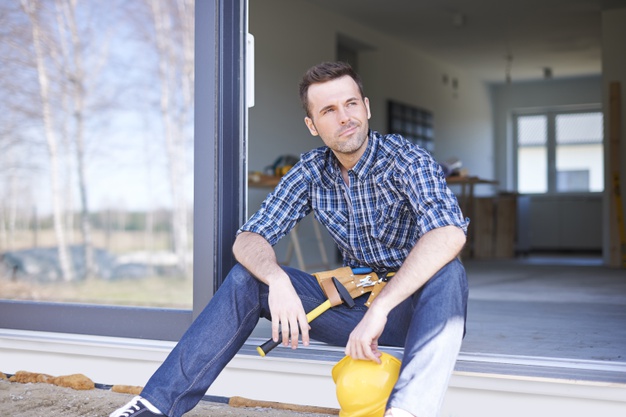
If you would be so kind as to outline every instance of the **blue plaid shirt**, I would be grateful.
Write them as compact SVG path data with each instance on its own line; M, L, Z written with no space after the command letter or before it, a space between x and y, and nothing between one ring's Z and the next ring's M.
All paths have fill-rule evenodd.
M320 223L325 226L341 251L345 266L368 266L376 270L397 270L421 236L435 228L451 225L459 227L466 233L469 220L463 217L455 196L448 188L440 166L429 153L398 135L382 135L377 132L370 131L367 149L354 168L348 172L350 184L346 185L342 178L337 159L329 148L324 146L303 154L300 161L284 176L273 192L268 195L261 207L239 230L259 233L273 246L283 237L303 218L311 212Z

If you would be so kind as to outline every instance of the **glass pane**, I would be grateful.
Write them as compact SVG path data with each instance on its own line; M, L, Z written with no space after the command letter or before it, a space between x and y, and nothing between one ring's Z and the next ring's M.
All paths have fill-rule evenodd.
M3 37L12 41L0 43L0 94L13 99L2 101L0 115L0 298L187 308L192 308L192 262L193 84L193 23L194 5L192 1L70 1L44 2L30 0L0 4L0 14L3 18Z
M557 144L592 143L602 143L603 137L603 115L599 112L593 113L584 113L562 114L556 116L556 136Z
M547 118L544 114L535 116L522 116L517 119L518 148L517 161L517 172L518 192L523 193L544 193L548 191L547 168Z
M601 192L604 188L603 145L603 113L597 112L593 113L577 113L556 115L556 152L557 192Z
M557 145L556 152L557 186L557 191L562 192L601 192L604 188L603 148L602 144L586 144L582 145Z
M517 126L518 130L518 146L529 146L546 145L547 141L547 117L544 115L537 115L535 116L525 116L519 117Z
M518 149L518 191L521 193L544 193L548 191L547 180L547 151L546 147L526 147Z

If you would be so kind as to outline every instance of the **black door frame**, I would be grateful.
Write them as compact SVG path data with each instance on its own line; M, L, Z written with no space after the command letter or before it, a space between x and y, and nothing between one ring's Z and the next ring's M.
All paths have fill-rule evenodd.
M207 303L235 261L231 249L237 229L244 219L246 204L246 137L247 113L245 107L245 63L247 24L247 0L200 0L195 3L195 111L194 140L194 228L193 311L183 310L8 300L0 300L0 328L39 331L163 340L177 340Z

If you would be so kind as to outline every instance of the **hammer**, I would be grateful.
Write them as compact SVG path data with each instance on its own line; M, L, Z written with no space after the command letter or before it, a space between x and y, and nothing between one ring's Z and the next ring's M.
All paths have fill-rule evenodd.
M347 288L336 278L333 276L331 280L325 280L325 284L323 288L329 297L326 301L306 314L308 324L309 323L330 308L345 303L350 308L354 307L355 303ZM271 338L256 349L259 355L263 357L282 342L281 340L275 341ZM330 282L332 282L333 286L329 286Z

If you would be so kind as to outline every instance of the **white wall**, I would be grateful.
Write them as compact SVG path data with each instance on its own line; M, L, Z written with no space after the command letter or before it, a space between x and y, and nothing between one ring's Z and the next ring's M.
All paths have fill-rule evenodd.
M320 62L336 59L337 34L340 33L372 48L359 54L359 68L372 109L371 128L386 134L386 100L392 99L431 110L434 115L435 156L440 162L452 157L459 157L471 175L494 179L494 151L489 90L471 74L432 59L398 40L367 26L330 13L307 2L299 0L265 0L250 2L249 30L255 37L255 106L249 112L249 170L260 170L272 163L278 155L288 153L298 155L322 144L321 140L310 135L303 122L304 115L298 99L298 84L303 73L310 67ZM307 262L319 263L319 252L313 244L310 226L306 221L301 228ZM268 190L251 189L249 195L249 213L257 209ZM444 74L457 79L459 88L455 91L442 81ZM284 251L285 241L276 246L279 254Z
M341 33L372 47L370 51L363 52L359 57L359 67L372 108L371 127L382 132L386 129L386 99L393 99L429 109L434 113L437 160L442 160L455 156L461 157L472 174L489 178L493 177L492 124L488 91L481 82L470 74L436 61L403 43L371 28L329 13L299 0L266 0L250 3L250 32L255 36L256 50L256 105L250 111L249 155L251 169L260 169L271 162L278 152L300 153L322 144L318 138L311 137L305 127L297 93L298 81L307 68L322 61L336 59L336 36ZM459 87L455 94L449 82L446 86L441 80L444 74L457 79Z

